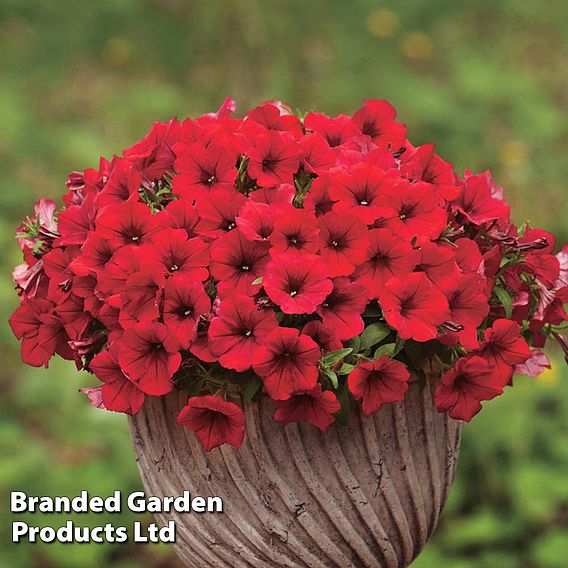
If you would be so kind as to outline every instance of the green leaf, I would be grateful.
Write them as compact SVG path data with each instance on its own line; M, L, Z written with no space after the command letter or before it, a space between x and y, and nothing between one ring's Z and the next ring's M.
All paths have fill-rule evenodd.
M331 369L327 367L321 367L321 370L326 377L330 380L334 389L337 389L339 385L338 377L336 373Z
M495 287L493 292L496 297L503 306L505 311L505 315L507 319L510 319L512 315L512 299L509 293L503 288L499 287Z
M354 365L347 363L343 363L339 371L340 376L341 375L348 375L355 369L355 365Z
M374 357L375 359L383 355L387 355L390 357L394 356L395 349L396 345L395 343L390 343L379 346L377 349L374 353Z
M353 352L353 348L344 348L338 350L332 351L325 354L322 359L322 363L325 365L332 366Z
M361 342L360 349L363 350L371 347L379 343L386 337L390 334L391 331L389 327L382 323L377 322L370 325L365 329L361 336Z
M262 283L263 278L262 276L257 278L252 282L252 285L257 285Z
M243 400L246 403L251 401L262 386L262 382L260 378L255 375L251 375L247 380L241 387L241 389Z
M352 348L353 349L353 353L358 353L360 349L361 345L361 340L360 336L355 336L350 340L348 341L347 346Z
M398 335L395 342L395 347L394 351L393 356L396 356L404 347L406 343L406 340L401 339Z
M337 423L344 425L348 424L351 413L352 402L350 393L348 388L347 381L343 381L338 390L337 395L338 400L341 406L341 410L334 415Z

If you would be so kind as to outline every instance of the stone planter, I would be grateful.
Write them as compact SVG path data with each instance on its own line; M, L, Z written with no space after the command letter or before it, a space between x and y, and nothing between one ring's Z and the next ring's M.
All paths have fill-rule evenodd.
M308 424L291 424L286 427L274 421L272 403L265 398L248 406L245 442L239 451L229 447L217 448L206 455L192 433L175 423L175 417L187 398L183 393L175 392L165 397L148 399L142 411L131 420L131 431L138 463L147 494L160 496L179 495L186 489L194 495L221 496L226 511L220 514L166 513L156 515L159 523L176 520L177 530L176 552L188 567L315 567L365 567L402 568L408 566L425 545L435 529L453 479L460 445L461 424L436 411L429 384L421 391L417 384L412 384L404 403L387 405L373 417L363 417L358 411L347 426L332 425L325 434Z

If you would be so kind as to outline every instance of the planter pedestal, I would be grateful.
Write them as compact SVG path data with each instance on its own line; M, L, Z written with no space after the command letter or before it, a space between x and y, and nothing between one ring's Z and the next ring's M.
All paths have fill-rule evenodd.
M226 445L205 454L192 432L176 424L175 419L188 397L179 391L159 398L148 397L142 411L130 420L133 443L147 495L176 496L188 489L193 496L221 496L224 506L224 513L164 513L155 515L160 523L175 519L177 528L176 552L189 568L220 567L244 568L357 567L404 568L417 556L434 531L453 480L460 444L461 424L436 411L429 384L421 391L417 384L411 384L404 403L388 404L377 414L366 418L356 411L347 426L332 425L325 434L308 424L283 425L273 421L273 405L266 397L246 408L246 437L240 451Z

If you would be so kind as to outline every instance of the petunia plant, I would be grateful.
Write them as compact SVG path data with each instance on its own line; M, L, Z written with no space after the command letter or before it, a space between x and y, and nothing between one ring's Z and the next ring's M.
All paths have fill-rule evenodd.
M499 396L517 374L536 376L551 364L542 349L551 336L567 351L565 303L568 299L568 245L555 253L555 236L543 230L511 223L509 206L488 172L461 176L427 144L414 147L388 101L368 101L351 116L330 117L313 111L300 118L278 100L262 104L242 118L234 118L235 104L228 98L218 112L191 119L155 124L145 138L109 161L101 159L98 168L70 174L61 210L50 200L42 199L17 231L24 262L13 272L20 303L9 323L21 343L23 362L45 367L55 353L99 378L99 387L83 389L95 406L133 415L140 411L147 397L166 395L175 389L186 392L188 400L176 420L193 431L207 451L226 442L238 448L244 439L245 406L266 395L274 402L274 419L283 423L306 421L325 431L334 421L346 421L359 404L365 416L379 411L383 405L403 401L410 383L432 381L435 406L453 419L469 421L481 408L481 402Z

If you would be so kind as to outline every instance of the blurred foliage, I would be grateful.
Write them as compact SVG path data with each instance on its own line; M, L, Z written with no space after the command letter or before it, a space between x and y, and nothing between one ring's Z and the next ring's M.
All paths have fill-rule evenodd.
M568 242L568 211L566 207L568 95L568 5L560 0L461 0L379 2L370 0L207 1L171 0L0 0L0 168L3 204L0 214L0 383L0 493L4 512L10 488L38 495L76 494L82 489L105 495L117 488L127 493L140 487L124 417L95 411L77 391L89 381L69 364L55 363L48 371L27 369L19 362L18 347L5 322L16 303L8 273L19 260L13 229L40 196L60 197L68 170L96 165L98 155L117 153L143 135L153 120L214 110L227 94L237 99L242 110L269 98L283 98L296 109L351 113L364 98L388 98L395 104L415 143L436 141L439 152L459 169L492 170L512 203L514 217L554 230L562 242ZM451 499L434 541L414 564L415 568L565 568L568 546L568 377L558 354L555 369L538 381L518 378L516 387L494 402L465 429L461 462ZM174 566L171 552L166 547L122 545L10 545L8 521L1 524L0 566L19 568L39 566L68 568ZM81 515L77 520L90 525L107 523L105 516ZM134 515L112 516L113 523L129 525Z

